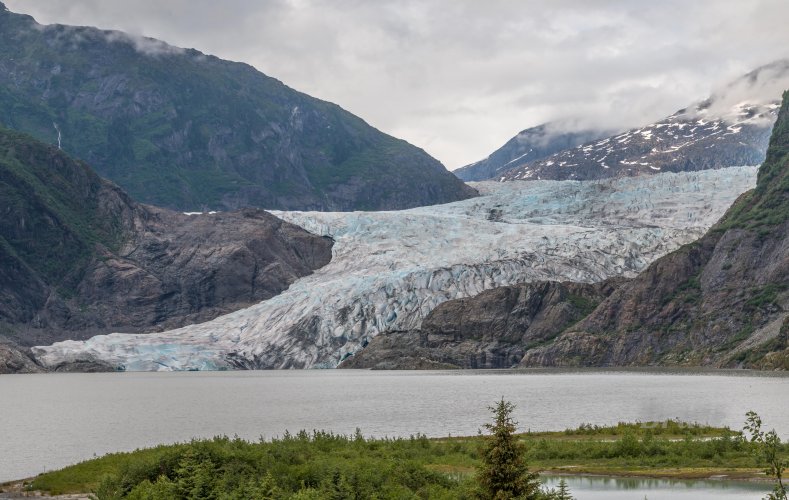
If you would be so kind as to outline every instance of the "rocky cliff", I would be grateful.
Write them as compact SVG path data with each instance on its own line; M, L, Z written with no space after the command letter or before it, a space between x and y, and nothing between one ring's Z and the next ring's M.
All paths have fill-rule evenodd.
M406 332L388 332L373 338L365 348L343 362L340 368L409 369L440 368L509 368L518 365L528 350L553 340L557 334L579 321L611 294L621 279L613 279L595 284L586 284L567 282L538 282L490 289L474 297L444 302L434 309L423 321L420 329Z
M158 330L206 320L272 297L287 288L293 281L330 262L332 241L309 233L256 208L237 212L190 215L138 204L116 186L98 177L87 165L73 159L55 147L44 145L21 133L0 129L0 324L0 336L24 346L66 339L84 338L100 332Z
M26 350L10 343L0 343L0 374L19 373L38 373L45 370L37 364Z
M189 49L181 49L153 39L86 27L37 24L31 17L4 10L0 9L0 124L28 133L88 162L98 173L118 184L138 201L181 210L221 209L230 210L246 206L301 210L397 209L465 199L476 194L422 150L379 131L337 106L302 94L244 64L227 61Z

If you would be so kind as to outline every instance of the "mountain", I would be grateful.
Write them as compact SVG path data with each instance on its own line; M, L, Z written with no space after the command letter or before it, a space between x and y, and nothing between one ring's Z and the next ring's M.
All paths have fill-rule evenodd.
M759 170L756 188L739 197L720 221L701 238L655 261L636 278L602 282L594 286L575 283L531 283L489 290L470 298L445 302L431 312L418 330L381 334L356 356L345 361L344 367L366 368L483 367L685 365L789 370L789 92L779 112L765 161Z
M189 215L136 203L117 186L100 178L83 162L75 160L53 146L43 144L24 134L0 128L0 327L0 340L26 346L72 338L86 338L99 332L161 329L204 321L276 295L286 289L293 281L330 262L332 241L306 232L259 209L245 209L239 212Z
M497 150L484 159L453 171L456 176L465 181L480 181L490 179L497 179L503 173L524 163L544 158L558 152L564 151L585 143L610 135L608 131L581 130L577 131L562 131L566 126L560 123L548 123L523 130Z
M378 336L393 330L408 331L418 329L433 310L449 300L467 298L493 288L542 281L595 283L615 276L635 276L657 258L701 237L739 195L754 186L757 167L738 168L596 181L485 182L477 185L482 196L450 204L386 212L273 212L277 217L335 241L331 263L295 282L281 294L237 312L183 328L140 335L123 334L99 335L83 341L68 341L33 348L36 359L45 366L97 362L129 370L159 370L335 367L343 360L374 345ZM586 289L579 285L576 296Z
M501 181L544 179L565 180L583 180L651 174L658 172L692 171L741 165L758 165L764 160L772 127L780 104L780 94L789 77L789 60L782 60L759 68L738 79L716 92L707 100L679 111L663 120L604 139L597 140L538 159L529 158L510 164L510 169L498 176Z
M245 206L306 210L369 210L396 209L454 201L471 197L476 193L446 170L439 162L420 149L381 132L336 105L302 94L242 63L226 61L194 50L174 47L158 40L94 28L39 24L29 16L9 12L0 4L0 124L29 133L43 142L60 145L69 154L87 161L99 174L117 183L138 201L181 210L230 210Z
M527 353L523 363L530 365L578 364L587 365L679 364L789 369L789 93L785 93L765 161L759 171L756 188L739 199L718 224L699 240L657 261L635 279L622 286L581 322L548 345Z

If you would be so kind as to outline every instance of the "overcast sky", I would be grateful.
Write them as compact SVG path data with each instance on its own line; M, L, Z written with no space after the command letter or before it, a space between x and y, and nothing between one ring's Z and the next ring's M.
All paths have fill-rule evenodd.
M31 14L40 22L98 26L158 38L178 46L197 49L227 59L243 61L301 91L338 104L382 130L421 147L453 169L486 157L520 130L550 120L571 119L597 126L624 128L649 123L706 96L716 87L758 66L789 55L788 0L440 0L3 0L10 10Z

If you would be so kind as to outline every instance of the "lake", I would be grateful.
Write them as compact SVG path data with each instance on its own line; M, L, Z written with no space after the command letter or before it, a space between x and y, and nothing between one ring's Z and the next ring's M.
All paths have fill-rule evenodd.
M0 481L20 479L106 453L223 434L255 440L281 435L286 431L321 429L350 434L358 427L367 436L405 436L420 433L432 436L473 435L490 418L486 407L502 397L519 405L514 413L522 431L560 430L586 423L602 425L625 421L677 419L740 428L749 409L760 413L767 428L776 428L783 438L789 438L789 375L739 371L595 370L462 371L398 372L342 370L70 374L16 375L0 376Z

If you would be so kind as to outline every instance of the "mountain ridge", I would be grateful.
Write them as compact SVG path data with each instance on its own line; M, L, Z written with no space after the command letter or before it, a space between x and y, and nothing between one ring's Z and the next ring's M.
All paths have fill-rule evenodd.
M423 150L381 132L336 105L299 92L243 63L225 61L192 49L181 49L157 40L93 28L37 24L32 17L0 10L0 124L29 133L43 142L58 143L71 154L86 161L102 175L117 183L139 201L183 210L234 209L249 205L263 208L332 210L394 209L459 200L475 195L474 190L461 182Z
M551 122L524 129L502 146L484 159L457 169L452 172L464 181L480 181L490 179L497 179L503 173L512 168L516 168L520 163L537 160L554 154L606 136L610 133L602 130L597 131L593 130L560 131L566 124Z
M649 175L662 171L691 171L732 166L761 164L764 160L770 136L770 131L780 104L781 85L789 84L789 60L778 60L760 67L714 91L710 97L678 111L664 119L609 136L604 136L540 157L526 157L495 171L495 180L505 181L545 179L560 180L586 180L625 176Z
M509 170L501 175L501 181L540 179L567 180L586 180L625 176L649 175L662 171L672 172L701 170L739 165L758 165L763 161L777 104L770 104L763 106L743 106L738 112L739 116L730 119L697 117L695 111L681 110L663 120L604 139L557 153L545 158L524 164Z

